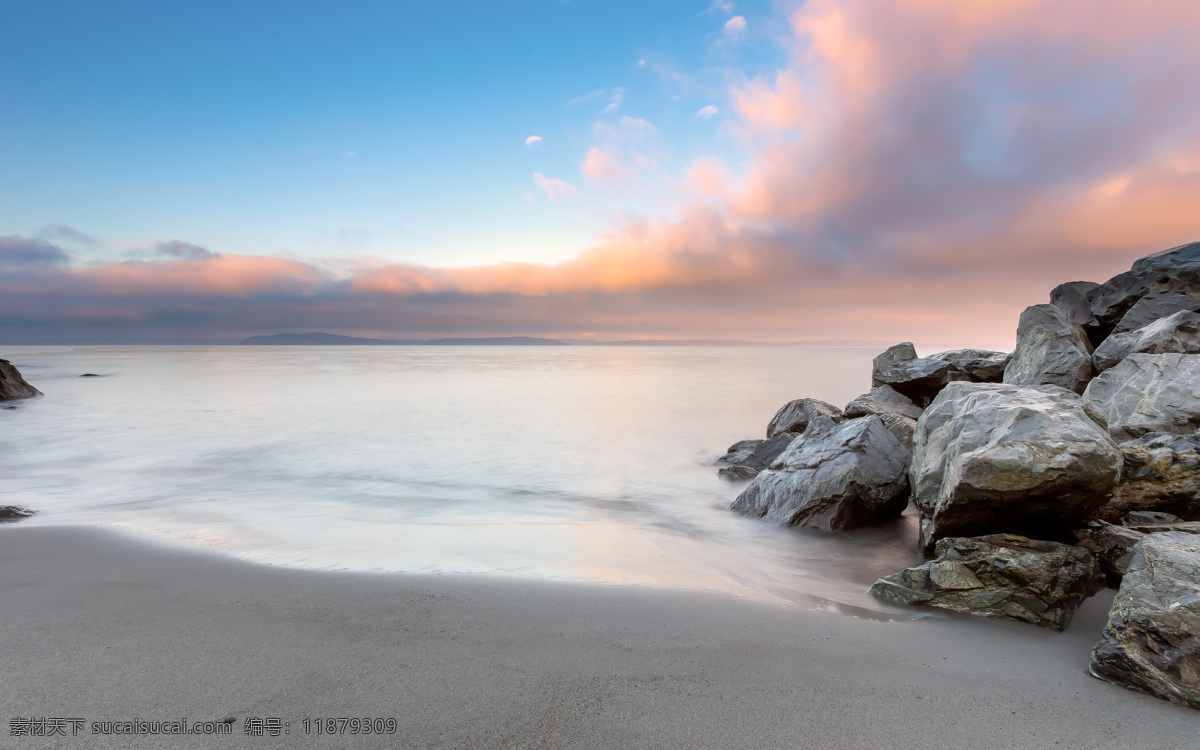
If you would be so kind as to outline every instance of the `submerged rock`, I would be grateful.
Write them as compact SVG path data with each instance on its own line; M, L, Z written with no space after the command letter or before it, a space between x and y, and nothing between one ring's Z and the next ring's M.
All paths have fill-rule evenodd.
M1200 436L1155 432L1121 444L1123 463L1122 476L1111 498L1099 509L1098 518L1115 523L1120 522L1129 512L1152 511L1169 513L1189 519L1200 520Z
M1021 314L1017 331L1017 346L1004 371L1003 382L1018 385L1056 385L1078 393L1083 391L1093 374L1091 358L1092 350L1091 344L1082 327L1072 322L1060 308L1049 304L1030 306Z
M837 424L829 416L815 419L805 434L795 440L769 468L758 475L733 503L731 509L741 514L760 518L779 525L812 527L828 531L856 528L899 516L908 503L907 467L911 455L886 428L880 418L873 415Z
M43 395L40 391L25 381L20 372L9 361L0 359L0 401L24 399Z
M851 419L872 414L878 415L891 414L897 414L914 419L919 418L923 409L911 400L888 385L881 385L875 387L868 393L859 396L848 404L843 413L845 417Z
M719 476L732 480L751 479L778 458L796 436L790 433L783 433L767 440L746 440L736 443L730 447L725 455L717 459L717 463L722 465L718 472Z
M20 506L0 506L0 522L14 522L35 515L36 512Z
M780 408L770 422L767 429L767 438L770 439L784 433L803 433L806 429L810 420L816 417L825 416L837 419L841 417L841 412L836 406L820 400L805 398L791 401Z
M1048 536L1084 522L1106 500L1120 473L1122 456L1117 444L1084 412L1079 396L1056 386L950 383L917 421L910 478L920 519L921 547L928 555L937 539L1000 532L1015 532Z
M1200 314L1186 310L1182 310L1134 331L1110 335L1093 353L1093 365L1099 373L1117 364L1129 355L1135 353L1157 354L1166 353L1200 353Z
M1096 561L1088 551L1069 545L1006 534L996 534L977 538L947 538L937 542L935 559L918 566L879 579L870 589L870 593L902 604L921 604L975 615L1017 619L1061 632L1067 627L1081 602L1104 588L1105 580Z
M1105 426L1113 437L1121 441L1133 440L1149 432L1166 432L1180 434L1195 433L1200 426L1200 354L1168 354L1131 354L1115 366L1104 371L1090 383L1083 395L1084 406L1092 417Z
M1092 675L1110 682L1195 708L1200 708L1200 584L1200 537L1178 532L1149 534L1134 547L1134 553L1112 606L1103 636L1091 653L1089 669Z

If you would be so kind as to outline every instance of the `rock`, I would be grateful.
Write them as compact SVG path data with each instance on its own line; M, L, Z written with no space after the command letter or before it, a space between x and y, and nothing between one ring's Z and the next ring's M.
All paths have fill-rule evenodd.
M889 348L873 359L872 386L876 387L885 384L875 376L880 371L898 364L918 358L912 342L903 342Z
M920 566L881 578L871 587L870 593L904 604L921 604L975 615L1017 619L1061 632L1067 627L1081 602L1104 588L1105 580L1095 559L1089 552L1079 547L1007 534L997 534L975 538L949 538L940 540L936 546L936 558Z
M0 522L14 522L35 515L36 512L20 506L0 506Z
M1200 708L1200 584L1200 537L1178 532L1149 534L1135 546L1133 557L1112 605L1104 634L1091 653L1089 671L1095 677L1194 708Z
M1200 309L1200 302L1185 294L1171 291L1159 291L1149 293L1137 301L1121 319L1114 328L1111 335L1123 334L1140 329L1154 322L1180 312L1195 312Z
M92 373L85 373L80 376L81 377L100 377L99 375Z
M9 361L0 359L0 401L30 398L43 395L40 391L26 382L19 371Z
M1133 556L1133 547L1145 537L1145 532L1101 521L1090 521L1083 527L1072 532L1077 545L1093 554L1105 575L1108 585L1113 588L1119 587L1123 576L1127 570Z
M718 473L721 477L732 480L742 480L752 478L778 458L796 436L790 433L783 433L767 440L747 440L736 443L728 449L727 453L716 461L723 465Z
M837 424L828 416L815 419L803 436L795 440L769 468L758 475L733 503L731 509L744 515L762 518L777 525L813 527L828 531L856 528L899 516L908 504L907 466L911 455L886 428L879 417L873 415Z
M1122 525L1129 527L1160 526L1175 524L1183 520L1173 514L1155 511L1134 511L1125 515L1122 519Z
M1086 281L1076 281L1061 284L1053 289L1050 294L1050 303L1063 311L1071 322L1084 327L1093 326L1098 324L1091 310L1091 306L1088 300L1088 293L1100 286L1098 283Z
M1139 329L1109 336L1093 353L1093 365L1098 373L1116 365L1131 353L1159 354L1164 353L1200 353L1200 314L1182 310L1167 317L1155 321Z
M911 452L914 444L914 437L917 420L898 414L884 414L878 415L884 425L903 446Z
M946 361L958 370L968 375L972 380L980 382L1001 382L1004 373L1010 357L1009 353L996 351L975 349L963 349L949 351L931 355L928 359Z
M815 399L804 398L792 401L780 408L770 422L767 429L767 438L771 439L783 433L801 433L805 431L810 420L818 416L829 416L835 418L841 418L841 411L836 407L826 402Z
M843 413L846 418L851 419L872 414L878 415L891 414L899 414L916 420L924 410L910 399L887 385L874 386L871 391L856 398L847 405Z
M1180 290L1200 300L1200 242L1193 242L1141 258L1133 264L1131 271L1141 273L1167 273L1183 288Z
M917 420L910 479L920 519L921 547L928 555L938 538L1018 531L1035 537L1050 536L1086 521L1107 498L1120 473L1122 455L1114 440L1084 412L1079 396L1056 386L950 383Z
M1088 293L1088 300L1093 314L1101 328L1109 328L1114 327L1136 302L1149 293L1157 291L1185 292L1184 286L1168 274L1161 272L1140 272L1130 271L1116 276Z
M1104 425L1115 439L1124 442L1151 432L1166 432L1178 434L1195 433L1200 425L1200 354L1132 354L1091 381L1083 395L1083 404L1093 419Z
M1093 374L1091 359L1091 344L1081 326L1071 322L1063 311L1054 305L1044 304L1029 307L1021 314L1017 331L1017 346L1004 372L1003 382L1018 385L1056 385L1078 393L1083 391Z
M1098 518L1118 524L1130 512L1153 511L1164 512L1200 521L1200 436L1153 432L1120 444L1123 458L1122 476L1112 496L1098 511Z
M930 358L921 358L903 362L874 371L873 379L891 387L920 405L928 404L948 383L959 381L971 381L971 376L957 369L950 361Z

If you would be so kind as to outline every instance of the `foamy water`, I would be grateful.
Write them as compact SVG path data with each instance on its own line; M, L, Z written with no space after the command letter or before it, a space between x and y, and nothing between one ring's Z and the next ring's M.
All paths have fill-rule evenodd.
M205 545L257 562L327 569L512 575L621 584L717 589L751 597L856 613L884 609L864 592L876 577L916 562L914 519L838 535L774 527L730 513L727 507L744 485L719 480L712 462L735 440L761 436L773 412L789 399L811 395L841 405L868 389L872 351L784 348L652 347L13 347L1 351L47 396L0 408L0 504L22 504L40 511L28 524L109 523L181 543Z

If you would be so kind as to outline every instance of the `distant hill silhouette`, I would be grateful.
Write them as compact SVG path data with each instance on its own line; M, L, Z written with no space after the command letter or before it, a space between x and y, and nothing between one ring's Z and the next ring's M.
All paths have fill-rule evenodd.
M477 346L481 345L510 346L570 346L568 342L558 340L532 337L445 338L428 340L406 340L365 338L317 332L298 334L279 334L252 336L240 341L246 345L331 345L335 346L356 345L464 345Z

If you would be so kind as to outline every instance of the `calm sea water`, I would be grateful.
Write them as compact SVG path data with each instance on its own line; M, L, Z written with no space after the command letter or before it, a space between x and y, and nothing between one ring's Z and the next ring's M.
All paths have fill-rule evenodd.
M1 352L47 395L0 409L0 504L21 504L41 511L29 524L108 523L178 542L218 548L243 558L275 564L330 569L512 575L621 584L719 589L750 597L860 614L887 611L863 592L877 576L917 562L912 515L883 527L836 535L775 527L733 515L727 507L744 485L718 480L713 462L735 440L761 436L773 412L787 400L810 395L841 405L868 388L872 351L786 348L649 347L11 347Z

